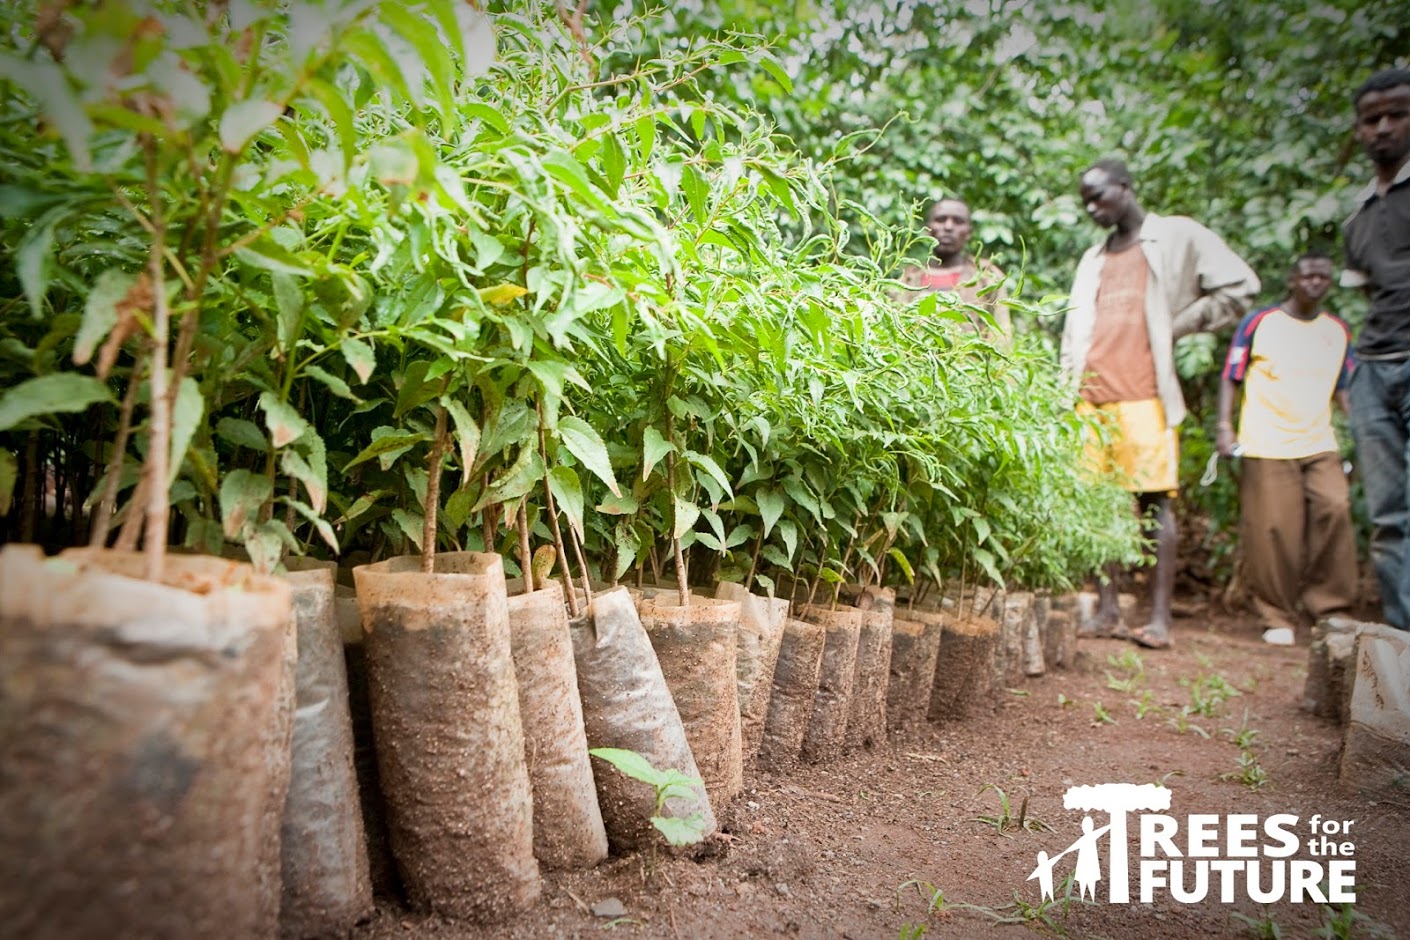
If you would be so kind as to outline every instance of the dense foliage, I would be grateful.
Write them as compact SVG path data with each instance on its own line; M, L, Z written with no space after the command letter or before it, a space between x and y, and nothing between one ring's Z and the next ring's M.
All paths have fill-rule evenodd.
M1346 90L1399 40L1393 18L1374 9L1286 8L1280 21L1315 18L1334 58L1303 49L1266 19L1208 21L1198 7L1013 9L834 7L710 6L706 14L589 10L581 22L554 6L478 11L463 2L185 5L19 3L4 9L4 309L0 332L0 490L9 536L59 544L86 537L134 545L144 529L155 566L166 543L165 510L174 506L173 540L209 552L235 541L268 566L285 551L389 552L494 546L527 568L536 547L604 581L640 570L771 582L807 594L838 580L985 577L1055 585L1134 549L1135 530L1120 490L1084 480L1077 468L1079 425L1054 383L1048 332L1030 327L1057 312L1077 252L1095 236L1070 191L1075 172L1112 148L1130 155L1151 209L1192 212L1219 228L1276 282L1286 256L1338 216L1336 188L1345 182ZM980 239L1025 285L1017 316L1031 325L1014 352L997 351L959 327L967 317L939 296L908 308L890 302L886 279L912 242L915 203L954 189L977 206ZM1209 368L1213 345L1181 355L1189 376ZM725 29L745 21L767 41Z

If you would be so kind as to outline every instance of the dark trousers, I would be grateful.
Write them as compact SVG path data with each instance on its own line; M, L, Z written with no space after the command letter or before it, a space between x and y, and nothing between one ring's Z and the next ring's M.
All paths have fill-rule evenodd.
M1371 547L1386 623L1401 629L1410 629L1410 555L1405 548L1407 521L1410 517L1410 483L1407 479L1407 449L1410 438L1410 359L1391 361L1360 361L1350 382L1351 420L1369 515L1374 526Z
M1244 458L1240 487L1244 574L1253 592L1256 608L1265 626L1295 628L1302 622L1298 603L1314 619L1350 610L1356 601L1357 563L1347 483L1338 454L1329 452L1298 459Z

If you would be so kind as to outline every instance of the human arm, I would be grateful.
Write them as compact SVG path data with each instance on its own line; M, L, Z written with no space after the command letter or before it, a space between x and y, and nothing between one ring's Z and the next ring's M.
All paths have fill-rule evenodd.
M1234 408L1237 397L1237 386L1243 382L1247 372L1251 355L1254 333L1260 318L1260 313L1251 313L1241 321L1232 338L1221 374L1217 403L1216 448L1221 456L1232 457L1238 443L1233 417Z
M1231 379L1223 377L1220 384L1217 402L1217 422L1216 447L1220 456L1232 458L1237 442L1233 421L1233 408L1237 393L1236 385Z
M1343 414L1349 416L1351 412L1351 406L1348 392L1340 389L1335 392L1333 397L1336 404Z
M1173 274L1184 280L1182 296L1191 298L1172 314L1172 339L1198 332L1216 332L1235 324L1250 308L1261 287L1259 279L1251 267L1216 234L1193 220L1181 219L1184 231L1179 234L1185 249Z

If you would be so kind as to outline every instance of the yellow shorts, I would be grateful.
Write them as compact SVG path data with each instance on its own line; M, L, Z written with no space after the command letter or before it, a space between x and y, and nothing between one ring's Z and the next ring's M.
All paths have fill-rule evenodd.
M1116 471L1123 475L1125 488L1136 493L1164 492L1174 496L1178 488L1179 449L1176 429L1167 427L1163 407L1159 398L1135 401L1113 402L1094 405L1085 401L1078 401L1077 412L1083 415L1095 415L1105 430L1105 440L1094 434L1088 435L1084 447L1084 459L1093 471L1104 475Z

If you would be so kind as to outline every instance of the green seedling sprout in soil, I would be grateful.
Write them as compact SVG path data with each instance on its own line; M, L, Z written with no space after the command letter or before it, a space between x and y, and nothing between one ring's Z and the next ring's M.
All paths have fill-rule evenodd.
M1128 701L1135 707L1137 720L1141 720L1149 713L1161 714L1164 710L1154 700L1153 693L1148 689L1142 692L1141 699L1133 699Z
M1220 775L1220 780L1235 781L1255 791L1260 789L1269 782L1268 775L1258 762L1256 753L1251 750L1245 749L1240 752L1237 764L1237 769Z
M1263 916L1259 918L1250 917L1239 912L1231 913L1233 919L1244 925L1245 935L1258 940L1282 940L1283 935L1283 928L1274 918L1272 914L1265 909Z
M654 767L647 758L635 751L615 748L596 748L589 751L590 755L607 762L623 775L652 787L654 791L654 809L650 819L652 825L669 845L677 847L697 844L705 838L705 820L701 813L693 813L683 818L662 815L666 801L673 797L694 797L697 788L703 785L699 779L688 776L675 769L660 770ZM655 871L656 842L652 841L650 868Z
M1075 700L1068 697L1062 693L1058 693L1057 700L1057 704L1059 708L1065 708L1075 704Z
M1110 715L1099 700L1093 703L1094 719L1093 726L1105 724L1117 724L1116 720Z
M1182 706L1180 710L1168 719L1168 724L1175 729L1177 733L1182 734L1193 732L1206 739L1210 738L1210 733L1200 725L1189 720L1193 713L1189 705Z
M1357 910L1355 904L1345 903L1339 905L1323 904L1323 922L1312 936L1321 940L1395 940L1397 933L1393 928ZM1325 881L1321 887L1325 896L1327 886Z
M991 789L998 795L1000 807L998 815L982 815L974 818L978 821L993 827L998 834L1005 836L1010 828L1016 831L1030 831L1035 832L1052 831L1052 826L1035 817L1030 817L1027 812L1029 797L1025 794L1020 804L1017 817L1013 817L1009 796L1000 786L987 782L978 792L978 796Z

